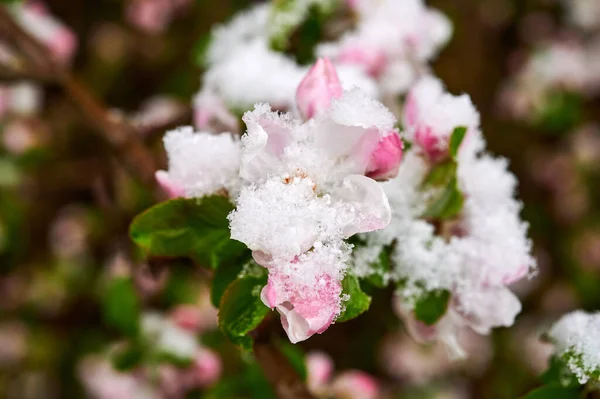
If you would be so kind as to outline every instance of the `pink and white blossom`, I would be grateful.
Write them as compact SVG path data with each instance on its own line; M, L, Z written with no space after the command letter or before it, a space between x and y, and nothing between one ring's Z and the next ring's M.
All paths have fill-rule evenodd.
M242 161L239 174L249 185L242 189L236 201L236 210L229 215L232 238L244 242L255 254L255 260L269 269L269 283L263 291L263 299L268 306L276 308L282 315L282 322L292 342L297 342L324 331L335 319L341 308L341 280L345 272L348 249L343 240L357 233L382 229L389 221L389 206L380 186L365 175L380 142L394 132L394 117L387 109L358 90L340 93L336 71L323 59L310 73L298 92L298 104L306 105L305 114L314 116L303 123L291 115L274 113L268 105L257 105L254 111L246 113L243 118L248 128L242 139ZM382 163L396 164L388 158L402 156L397 150L391 157L384 150Z

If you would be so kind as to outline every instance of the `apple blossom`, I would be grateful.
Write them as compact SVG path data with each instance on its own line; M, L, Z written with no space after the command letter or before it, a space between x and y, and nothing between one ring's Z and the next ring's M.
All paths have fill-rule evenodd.
M236 210L229 215L232 238L245 243L254 253L255 261L269 269L269 283L263 291L263 302L282 313L282 322L291 341L297 342L324 331L341 311L341 280L345 272L348 249L343 240L357 233L376 230L385 227L389 221L389 209L386 197L376 182L364 176L374 156L384 158L380 165L396 167L402 151L376 152L380 142L391 134L398 134L393 130L394 118L388 110L356 89L338 94L337 75L326 59L321 61L310 72L298 91L298 104L306 104L305 98L315 98L314 91L326 91L307 113L314 117L303 123L286 114L275 113L266 105L257 105L254 111L246 113L243 118L248 128L242 139L242 161L239 175L250 184L242 188L236 202ZM332 81L335 89L329 90Z

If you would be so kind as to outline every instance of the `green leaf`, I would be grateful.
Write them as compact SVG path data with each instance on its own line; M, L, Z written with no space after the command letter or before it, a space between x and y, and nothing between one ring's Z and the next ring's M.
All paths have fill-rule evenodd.
M351 320L359 316L363 313L368 310L371 303L371 297L364 293L361 288L358 278L355 276L347 273L342 282L342 295L348 295L349 299L344 303L345 308L336 320L336 322L343 322Z
M239 257L229 262L220 265L216 270L211 283L211 303L217 308L225 291L230 284L236 279L247 263L251 258L251 252L248 250Z
M566 133L578 125L583 118L583 103L584 101L579 93L560 91L554 91L548 95L547 100L540 112L535 118L533 122L543 129L546 133L557 134Z
M562 386L575 387L580 385L576 377L570 370L567 365L565 360L559 356L553 356L550 360L548 369L540 376L540 380L545 384L549 385L551 384L560 383Z
M233 205L225 197L215 196L198 199L175 199L157 205L137 216L130 226L130 236L137 245L144 249L147 255L151 257L165 257L169 258L188 257L205 266L215 268L221 263L239 256L247 249L238 242L230 239L227 216L233 209Z
M126 346L120 350L115 353L112 358L112 363L114 368L119 371L127 371L132 369L138 366L142 363L144 356L145 352L143 346L137 343L133 343Z
M207 52L210 47L212 39L212 34L209 32L201 37L196 43L193 52L193 60L197 66L202 67L207 67Z
M449 148L451 156L454 160L458 156L458 151L467 132L467 128L462 126L460 127L456 127L453 132L450 139Z
M456 161L452 160L434 167L426 178L423 184L423 189L433 191L432 198L422 217L426 218L443 220L455 217L461 212L464 202L464 197L458 187L457 176L457 166Z
M140 306L133 282L130 277L119 277L110 281L104 294L103 303L103 314L105 322L110 326L118 330L123 334L130 337L136 337L139 331Z
M526 395L521 398L524 399L579 399L580 393L581 388L567 387L562 386L560 383L553 383L536 389L532 391Z
M450 297L450 292L446 290L437 290L426 293L426 295L418 300L415 305L414 311L416 319L423 322L428 325L433 325L444 315L447 309Z
M307 372L305 354L302 350L300 346L291 344L289 341L279 341L278 344L278 348L282 353L288 360L290 364L302 379L305 382L307 378Z
M248 275L242 278L239 278L229 285L222 298L219 306L218 321L220 329L230 340L244 349L249 350L252 348L252 339L247 335L259 325L270 310L268 307L263 304L260 298L261 289L267 284L266 274L262 276Z

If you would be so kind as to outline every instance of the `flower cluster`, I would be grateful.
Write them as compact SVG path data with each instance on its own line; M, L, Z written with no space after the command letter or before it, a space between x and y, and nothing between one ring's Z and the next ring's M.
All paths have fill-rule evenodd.
M551 341L555 346L557 356L564 360L568 368L577 378L581 384L585 384L588 380L593 379L597 380L600 375L600 314L596 313L588 313L581 311L576 311L562 317L551 329L548 334Z
M229 23L213 30L210 43L205 55L205 62L208 69L203 79L203 87L196 100L196 111L204 116L197 119L199 128L204 128L209 115L227 124L232 119L226 111L226 106L242 111L258 103L267 102L277 109L293 109L296 88L307 71L307 67L299 64L286 54L273 50L270 45L273 37L289 31L289 26L296 26L306 15L308 9L315 4L326 10L335 8L331 1L293 1L290 8L266 4L256 6L232 19ZM440 13L424 6L423 0L387 1L346 2L344 6L356 14L358 21L354 29L347 32L336 42L324 43L315 49L317 56L332 58L345 88L359 87L371 97L387 94L385 98L404 93L415 79L428 70L427 64L448 40L452 30L449 21Z
M182 397L191 390L212 385L219 379L221 372L221 361L217 354L199 344L196 336L211 325L202 325L197 323L200 312L176 310L169 318L157 313L145 313L142 318L142 338L150 350L143 364L125 372L114 369L114 359L119 359L119 353L128 350L127 344L117 344L105 355L90 355L82 361L79 367L79 374L87 392L96 398L107 399L119 399L134 398L155 399L167 397ZM213 312L212 319L216 318Z
M413 140L413 148L406 155L397 178L383 184L392 209L392 221L387 229L363 236L367 245L356 250L355 271L358 275L368 276L379 271L372 267L382 251L389 251L393 267L381 276L387 281L397 282L398 287L395 307L400 315L406 319L413 334L422 340L438 338L446 342L455 355L462 355L462 350L455 339L459 327L466 326L481 334L488 334L493 327L512 325L515 317L521 309L519 299L506 287L528 275L536 264L530 254L531 245L526 235L527 227L519 218L520 204L513 198L516 185L515 177L507 171L507 162L481 152L484 142L479 127L479 116L467 96L454 97L444 92L440 81L428 77L417 83L409 94L404 113L404 122L409 138ZM461 212L449 218L444 215L428 214L428 204L440 194L427 183L434 172L453 170L454 161L457 189L465 197ZM414 319L413 308L421 299L442 291L451 293L446 314L435 325L427 325ZM456 127L465 127L466 131L455 160L451 161L449 142Z
M157 179L171 196L198 197L214 194L230 196L236 208L229 216L231 237L249 247L256 262L268 270L268 282L261 292L262 302L278 311L290 341L296 343L326 330L343 311L348 295L341 290L346 274L366 278L377 275L385 285L392 283L398 288L394 306L415 335L425 340L440 338L459 356L463 352L457 342L457 332L465 327L485 335L495 327L512 325L522 306L508 286L535 270L526 224L519 219L520 203L514 198L516 179L507 170L507 161L486 154L477 111L467 95L455 96L445 92L441 82L427 73L426 65L450 36L450 25L444 16L415 0L373 2L367 0L347 3L359 20L355 29L343 35L339 42L316 47L316 54L328 54L307 70L285 54L271 49L268 23L275 9L262 4L234 18L229 24L215 29L206 56L207 67L203 88L196 98L196 122L202 133L194 133L191 127L169 132L164 138L170 170L158 172ZM426 324L413 313L419 301L438 296L448 302L437 318ZM404 133L396 129L396 117L383 103L409 89L401 114ZM253 107L241 117L247 129L239 141L234 134L239 128L235 114ZM384 252L390 256L392 266L384 271L374 265ZM348 239L358 234L360 238L349 244ZM405 152L403 139L412 146ZM394 99L391 109L401 108ZM211 133L227 130L234 133Z

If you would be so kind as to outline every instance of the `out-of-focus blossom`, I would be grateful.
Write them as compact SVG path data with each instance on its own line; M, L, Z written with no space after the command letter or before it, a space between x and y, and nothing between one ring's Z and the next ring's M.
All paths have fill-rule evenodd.
M116 371L108 360L100 357L90 357L83 360L79 368L79 375L86 389L94 399L159 399L161 395L141 376L128 371L128 373Z
M412 384L423 385L453 371L460 370L475 376L482 375L487 368L492 358L492 346L489 338L478 335L466 328L461 328L456 334L458 343L464 350L468 359L460 361L449 357L447 347L441 342L418 342L403 334L397 334L391 335L384 340L380 350L380 357L382 365L388 374L396 378L403 379Z
M77 38L73 32L50 14L42 2L35 1L28 1L21 5L12 6L11 10L17 22L26 30L37 39L43 42L50 50L55 58L62 63L70 63L74 55L78 44Z
M176 15L187 8L191 4L190 0L130 0L126 9L126 17L128 22L144 32L151 34L159 34L165 31Z
M85 255L88 249L88 239L89 231L86 218L86 213L84 209L75 205L66 207L60 211L51 227L49 236L50 244L52 251L57 257L65 259L74 259Z
M7 115L26 116L32 116L40 111L42 94L40 87L30 82L24 81L8 86L0 86L0 119Z
M240 161L240 141L229 133L213 134L205 132L195 133L192 127L185 127L168 132L163 139L169 161L169 171L158 171L155 178L171 198L182 197L199 197L216 194L223 189L235 194L238 189L238 176Z
M580 27L587 30L592 30L600 28L600 4L594 0L563 0L563 2L568 11L571 22Z
M350 399L375 399L380 397L380 384L375 378L364 372L357 370L347 370L340 373L333 377L334 367L333 362L329 356L322 352L311 352L306 355L306 360L308 388L313 394L325 397L330 397Z
M393 0L376 1L372 0L360 0L349 4L358 14L358 24L355 30L347 33L337 42L320 45L317 51L321 56L330 56L335 62L361 67L363 71L380 81L380 91L403 95L413 81L405 80L407 76L415 77L427 70L427 64L448 41L452 32L450 21L440 12L426 7L422 0L397 1ZM407 69L414 72L406 73Z
M194 121L196 129L205 130L212 130L213 126L221 127L226 130L232 132L239 132L239 124L238 120L230 111L222 99L217 95L208 91L202 91L194 97ZM218 129L220 132L222 129Z
M0 324L0 370L13 367L25 358L28 348L28 331L25 326L18 322L12 322L8 321Z
M1 135L2 146L10 153L16 155L21 155L40 146L45 138L44 136L47 134L45 126L37 120L16 118L18 119L11 119L3 128Z
M161 126L171 122L185 113L185 105L179 101L171 97L165 96L157 96L149 99L143 103L139 111L132 115L130 118L131 123L142 132L153 128L154 127Z

